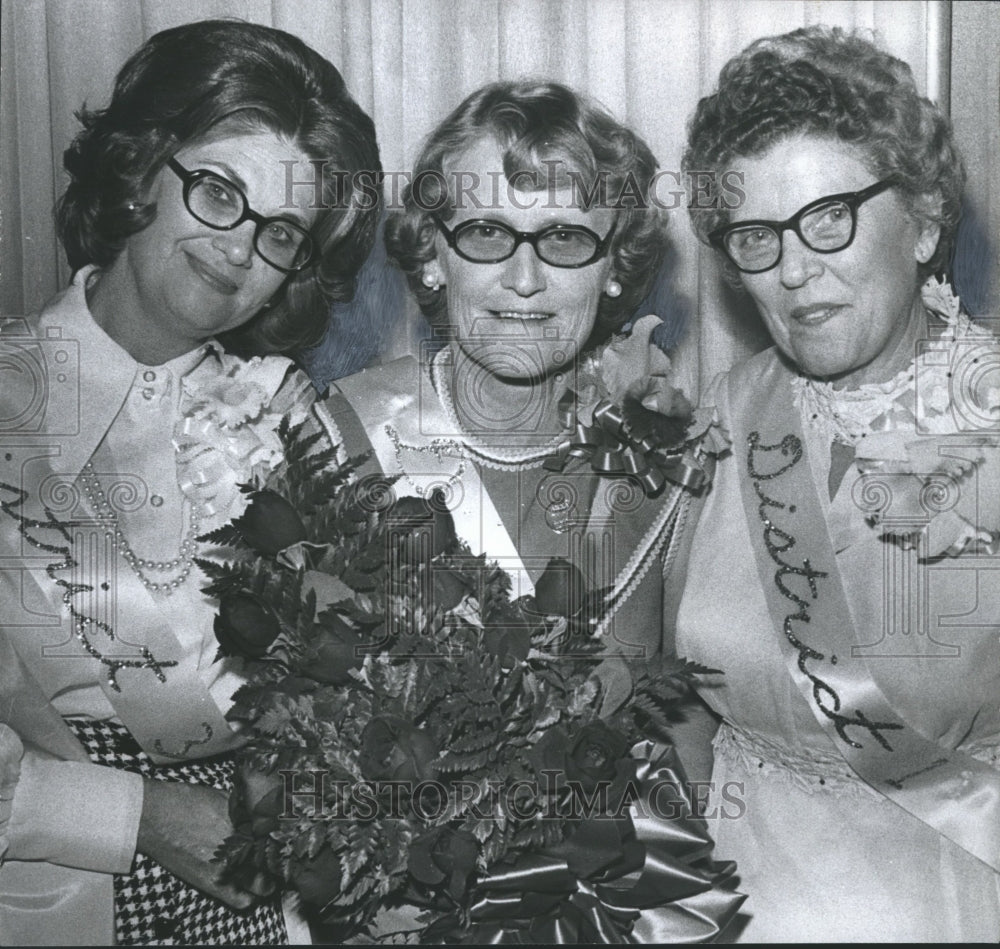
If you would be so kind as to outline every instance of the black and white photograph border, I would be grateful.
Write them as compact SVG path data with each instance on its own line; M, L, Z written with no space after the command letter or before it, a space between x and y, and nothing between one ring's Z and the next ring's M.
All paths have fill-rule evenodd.
M1000 941L1000 5L989 0L0 0L0 944L291 944L476 941ZM107 108L120 69L151 36L221 18L291 33L339 70L349 94L373 124L382 171L357 168L354 201L380 188L370 248L306 347L283 350L301 372L235 347L186 352L81 335L37 316L74 285L85 310L108 270L79 269L55 213L71 179L63 158L81 131L81 117ZM742 50L763 38L824 26L858 36L909 67L917 96L943 116L942 153L953 144L965 165L945 284L931 279L914 304L945 329L911 346L909 379L857 376L886 395L869 414L838 399L823 355L784 347L764 274L740 267L725 227L700 234L690 212L711 200L820 262L848 249L890 187L870 178L813 193L800 175L777 212L776 168L848 181L871 143L867 126L854 141L842 130L767 139L745 162L734 148L731 168L693 166L699 106ZM290 691L311 697L296 707L303 745L322 736L329 697L361 682L388 707L406 690L383 671L403 653L358 575L368 568L411 614L486 632L477 645L504 679L586 660L553 644L604 639L596 693L581 685L558 711L562 750L539 709L513 789L478 765L473 782L440 764L455 751L428 738L440 706L422 708L418 721L338 707L357 749L347 755L364 779L284 754L275 735L290 735ZM531 156L543 178L530 189L492 178L494 204L474 166L445 183L451 214L464 198L494 209L514 249L477 262L423 203L413 175L448 116L489 83L559 84L608 119L630 156L651 152L656 174L606 199L611 210L584 205L597 191L555 170L539 134ZM582 280L621 237L608 222L631 200L648 201L664 221L656 266L635 309L594 343L554 320L523 342L468 329L443 301L482 291L474 271L515 261ZM372 807L379 833L429 801L436 835L448 806L465 808L452 836L418 835L406 867L434 899L402 899L374 914L316 914L344 901L340 881L362 895L360 859L284 836L283 902L264 870L275 871L279 828L334 799ZM547 870L573 879L543 910L465 846L490 847L496 800L586 828L545 849ZM232 184L243 211L217 222L199 216L192 194L209 173L170 164L184 209L219 234L256 229L247 245L259 255L284 182L284 209L323 207L324 162L294 148L282 170ZM387 560L350 570L332 538L358 553L339 520L355 475L404 503L365 509ZM222 795L245 850L207 840L186 877L186 856L168 852L180 807L148 787L187 782L193 826L218 827ZM173 745L135 696L174 680L191 707ZM582 854L606 844L607 792L630 802L616 857L647 848L632 865ZM61 804L63 857L27 800L79 782L76 805ZM435 226L437 257L413 266L413 237L385 224L417 209ZM803 215L830 194L851 236L822 248ZM177 612L164 637L115 638L137 621L157 633L171 602L196 610L190 588L206 590L212 621ZM550 264L550 229L589 241L595 259ZM284 731L259 731L267 684L280 664ZM109 358L104 388L83 383L82 362L118 343L136 360ZM155 451L152 431L135 436L133 468L127 432L144 402L163 403ZM128 543L156 536L155 519L169 509L180 528L154 556ZM459 553L498 559L509 588L502 596ZM780 850L801 821L801 893L782 907L798 861ZM824 296L801 305L796 321L819 323L843 305ZM470 918L440 908L477 880L482 892ZM920 446L893 437L904 395L918 405L910 422ZM214 857L230 866L229 882L208 896L199 884ZM661 586L663 624L637 634L653 585ZM853 904L851 862L865 857L855 920L829 915ZM588 626L579 606L597 587L612 605ZM597 723L635 739L626 768ZM674 691L696 682L695 712L675 712ZM648 888L695 880L691 894L660 900ZM602 301L623 293L614 271L593 279ZM408 579L415 547L436 558L421 579ZM743 729L773 701L774 728ZM649 739L651 707L664 712L662 742ZM439 661L441 628L433 622L422 633ZM122 401L119 415L95 403L106 390ZM106 784L94 770L125 769L131 777ZM245 775L269 755L269 783ZM807 826L810 806L828 799L821 823ZM156 918L159 899L189 926ZM525 396L492 384L515 374ZM740 645L767 630L776 645ZM601 812L580 817L578 792ZM106 822L109 845L87 838Z

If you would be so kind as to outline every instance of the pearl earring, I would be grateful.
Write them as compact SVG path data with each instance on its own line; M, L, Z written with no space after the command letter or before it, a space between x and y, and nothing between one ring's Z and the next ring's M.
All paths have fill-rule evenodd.
M438 276L428 271L425 271L422 278L423 285L436 292L440 290L440 282Z
M613 298L617 297L621 294L622 290L620 283L613 279L608 282L605 293L609 296Z

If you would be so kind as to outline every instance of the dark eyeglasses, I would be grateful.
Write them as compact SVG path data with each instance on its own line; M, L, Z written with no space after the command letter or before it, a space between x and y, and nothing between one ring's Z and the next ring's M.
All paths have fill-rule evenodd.
M464 221L451 230L439 218L434 219L448 244L459 257L470 262L487 264L501 262L511 258L522 243L529 243L540 260L555 267L566 268L579 268L589 265L605 255L609 247L615 228L614 224L604 239L584 226L555 224L533 232L516 231L500 221L481 219Z
M858 206L894 185L894 181L885 179L857 192L841 193L820 198L805 206L785 221L756 220L744 221L720 227L709 233L708 238L711 244L724 252L733 264L740 270L747 273L760 273L776 267L782 257L782 238L785 230L793 230L808 248L820 253L833 253L844 249L852 243L856 232Z
M279 217L265 217L251 209L244 193L237 185L215 173L204 169L188 171L171 157L166 163L183 182L183 197L186 208L201 223L218 230L233 230L248 219L256 224L253 241L255 250L266 263L284 273L298 272L313 262L316 253L314 240L308 231L288 219Z

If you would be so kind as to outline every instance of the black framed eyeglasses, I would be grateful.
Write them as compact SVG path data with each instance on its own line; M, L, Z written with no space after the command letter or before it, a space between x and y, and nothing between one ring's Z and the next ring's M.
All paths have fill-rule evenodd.
M718 228L709 233L708 238L711 244L722 251L739 270L746 273L759 273L772 269L780 262L782 254L782 239L784 231L793 230L807 247L819 253L832 253L845 249L854 241L857 225L857 209L865 202L894 185L894 181L885 179L857 192L840 193L823 197L806 205L785 221L755 220L743 221Z
M606 254L615 230L615 223L603 238L585 226L554 224L533 232L518 231L497 220L479 219L464 221L451 230L438 218L434 220L448 244L459 257L470 262L488 264L501 262L511 258L522 243L529 243L540 260L555 267L566 268L579 268L591 264Z
M183 199L188 212L203 224L218 230L233 230L248 219L255 224L253 243L257 253L269 265L284 273L295 273L309 266L315 260L316 244L309 231L289 219L280 217L265 217L252 209L243 191L232 182L214 172L203 169L189 171L172 157L166 163L183 183Z

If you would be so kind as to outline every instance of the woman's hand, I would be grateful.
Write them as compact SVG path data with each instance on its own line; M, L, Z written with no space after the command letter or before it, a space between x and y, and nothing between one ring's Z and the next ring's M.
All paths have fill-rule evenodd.
M211 862L215 851L233 831L228 812L228 796L222 791L207 786L145 779L144 798L136 850L155 860L184 881L238 910L248 909L259 899L257 895L219 881L222 865Z

